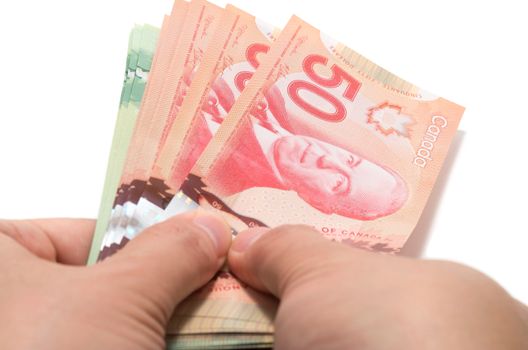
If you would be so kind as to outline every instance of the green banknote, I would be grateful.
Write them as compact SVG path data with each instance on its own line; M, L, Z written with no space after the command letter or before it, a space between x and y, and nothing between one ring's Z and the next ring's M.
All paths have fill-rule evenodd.
M117 187L127 152L128 147L148 79L159 35L159 29L149 25L135 25L130 34L125 77L121 97L106 174L96 227L88 260L88 264L95 263L111 213Z

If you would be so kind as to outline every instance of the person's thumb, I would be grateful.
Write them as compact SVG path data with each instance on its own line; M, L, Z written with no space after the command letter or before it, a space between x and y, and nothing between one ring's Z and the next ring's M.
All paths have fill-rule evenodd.
M198 211L178 216L149 228L144 231L119 252L98 265L100 276L110 276L109 280L105 279L106 283L111 284L112 292L123 293L123 299L130 303L137 302L136 307L142 307L146 301L155 307L155 311L162 322L167 322L178 303L209 281L224 263L231 241L231 229L219 216L205 211Z
M332 275L341 270L357 269L357 273L362 274L360 263L362 259L370 259L370 254L327 240L317 231L307 226L296 225L288 225L272 229L254 228L240 233L233 242L228 258L229 268L240 279L256 289L270 293L281 299L292 290L306 285L306 283L320 283L322 277Z

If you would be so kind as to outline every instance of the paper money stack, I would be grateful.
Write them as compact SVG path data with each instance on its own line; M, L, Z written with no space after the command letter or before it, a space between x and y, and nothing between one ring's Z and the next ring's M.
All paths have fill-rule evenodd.
M89 263L104 259L118 251L147 227L180 213L200 207L220 212L233 229L233 234L252 226L275 226L291 223L311 225L327 238L362 249L386 253L398 253L416 225L437 177L463 112L462 107L431 94L395 76L297 17L293 17L282 30L229 5L224 9L202 0L176 0L172 13L165 17L161 31L149 26L138 26L131 32L126 75L96 231ZM179 306L168 329L168 346L172 349L204 349L267 348L273 345L273 317L277 304L275 299L248 288L227 271L223 271Z

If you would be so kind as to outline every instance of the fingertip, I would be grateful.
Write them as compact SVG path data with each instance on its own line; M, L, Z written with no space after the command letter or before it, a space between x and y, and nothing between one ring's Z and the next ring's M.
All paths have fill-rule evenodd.
M232 236L230 227L224 219L219 215L209 211L200 210L195 213L195 215L192 223L202 229L209 237L213 243L218 256L219 257L225 257L231 245Z
M238 278L252 286L255 289L267 292L268 290L262 282L255 272L255 260L252 256L254 252L253 250L250 254L250 248L254 246L257 241L271 231L269 228L261 227L256 227L240 232L233 241L228 256L228 264L229 268Z
M273 229L259 228L254 228L241 232L234 240L228 256L229 269L239 278L246 283L256 289L269 292L280 298L296 278L309 274L314 270L320 268L320 259L327 254L333 254L335 246L323 238L320 233L308 226L300 225L284 225ZM295 278L290 279L291 275Z
M249 249L252 244L253 244L261 237L266 233L270 231L270 228L260 227L249 229L238 234L237 238L233 242L231 248L231 252L238 253L243 253Z

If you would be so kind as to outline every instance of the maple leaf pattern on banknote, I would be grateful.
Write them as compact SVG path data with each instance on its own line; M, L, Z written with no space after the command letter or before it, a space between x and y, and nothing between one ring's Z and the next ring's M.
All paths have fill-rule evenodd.
M394 134L405 137L409 137L409 131L408 127L414 123L414 120L409 116L402 113L402 107L385 102L378 106L372 108L368 111L367 118L367 122L374 125L378 131L386 135Z

